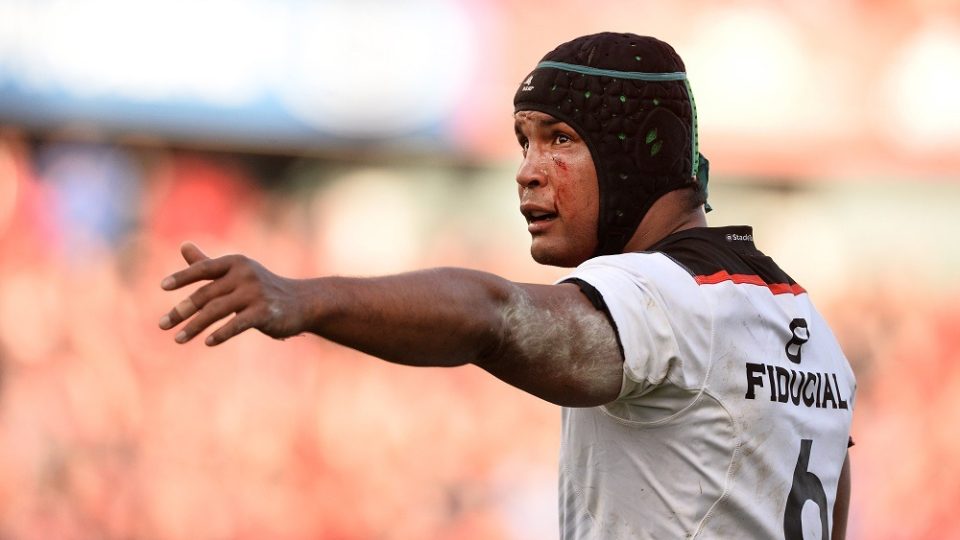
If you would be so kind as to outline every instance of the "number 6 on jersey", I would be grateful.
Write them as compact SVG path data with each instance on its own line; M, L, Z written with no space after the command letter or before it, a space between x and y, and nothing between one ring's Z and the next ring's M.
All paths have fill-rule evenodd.
M828 506L827 497L821 480L808 469L813 440L802 438L799 455L793 476L793 483L787 500L783 523L785 540L803 540L802 508L807 501L811 501L818 505L821 528L820 538L824 540L829 539Z

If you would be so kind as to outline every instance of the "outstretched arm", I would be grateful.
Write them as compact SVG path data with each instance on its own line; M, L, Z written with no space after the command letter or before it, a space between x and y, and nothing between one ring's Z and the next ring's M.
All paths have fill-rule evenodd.
M183 344L217 321L232 314L236 315L205 339L208 345L217 345L252 327L277 339L308 332L392 362L418 366L452 366L474 363L510 384L554 403L571 406L594 406L612 401L619 393L622 377L622 360L611 324L574 285L543 285L517 284L485 272L452 268L435 269L377 278L328 277L297 281L275 275L255 261L238 254L209 259L194 245L186 242L180 250L190 266L164 279L161 287L171 291L196 282L207 282L163 317L159 325L166 331L187 320L175 339Z

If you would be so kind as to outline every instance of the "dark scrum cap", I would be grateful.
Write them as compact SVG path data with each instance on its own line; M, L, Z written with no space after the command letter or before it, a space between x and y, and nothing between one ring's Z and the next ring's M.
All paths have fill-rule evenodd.
M667 192L688 187L698 189L706 201L707 161L699 154L695 104L682 60L669 44L651 37L608 32L580 37L561 45L546 55L520 85L514 97L515 111L531 110L546 113L569 124L588 144L597 172L600 197L597 256L620 253L653 203Z

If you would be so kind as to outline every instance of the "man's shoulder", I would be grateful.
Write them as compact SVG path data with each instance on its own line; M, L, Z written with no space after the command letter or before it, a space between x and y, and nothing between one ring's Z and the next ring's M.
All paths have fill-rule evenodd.
M707 269L735 266L739 260L746 256L754 257L762 254L757 249L753 240L753 229L748 226L730 226L726 227L697 227L683 230L672 234L660 240L649 249L650 252L661 253L667 256L686 267L693 273L700 273Z
M667 236L644 251L594 257L577 266L576 272L602 268L619 269L636 275L640 278L653 279L664 273L671 279L678 269L693 277L726 269L732 270L743 269L743 258L757 259L765 256L754 247L752 228L747 226L730 226L726 227L698 227L682 230Z
M710 227L688 229L666 237L650 249L662 254L686 269L700 285L707 285L731 281L737 284L766 285L776 292L782 290L797 293L804 291L775 261L758 249L754 243L753 229L747 226Z
M698 287L694 276L689 269L666 253L654 251L645 251L599 256L586 261L576 268L565 280L579 282L585 281L610 295L611 293L623 298L635 298L635 294L639 293L647 298L677 307L677 303L685 303L696 296Z
M705 286L727 283L738 285L767 287L775 294L787 293L802 294L806 291L772 259L757 249L754 244L752 228L747 226L701 227L688 229L672 234L658 242L646 251L596 257L584 262L569 276L591 281L611 279L621 283L629 282L644 289L660 291L663 296L688 300L698 296Z
M635 281L654 284L659 282L663 279L675 279L678 274L686 274L690 273L667 253L655 251L645 251L643 252L631 252L612 255L597 256L586 261L574 270L574 274L591 274L601 273L620 274Z

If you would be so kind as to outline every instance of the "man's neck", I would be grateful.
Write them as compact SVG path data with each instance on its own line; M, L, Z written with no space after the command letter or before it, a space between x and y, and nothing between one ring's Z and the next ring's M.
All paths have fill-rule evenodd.
M656 201L644 217L634 234L624 248L623 252L635 252L644 251L671 234L690 228L707 226L705 212L702 206L692 210L686 208L688 195L678 190L666 194Z

